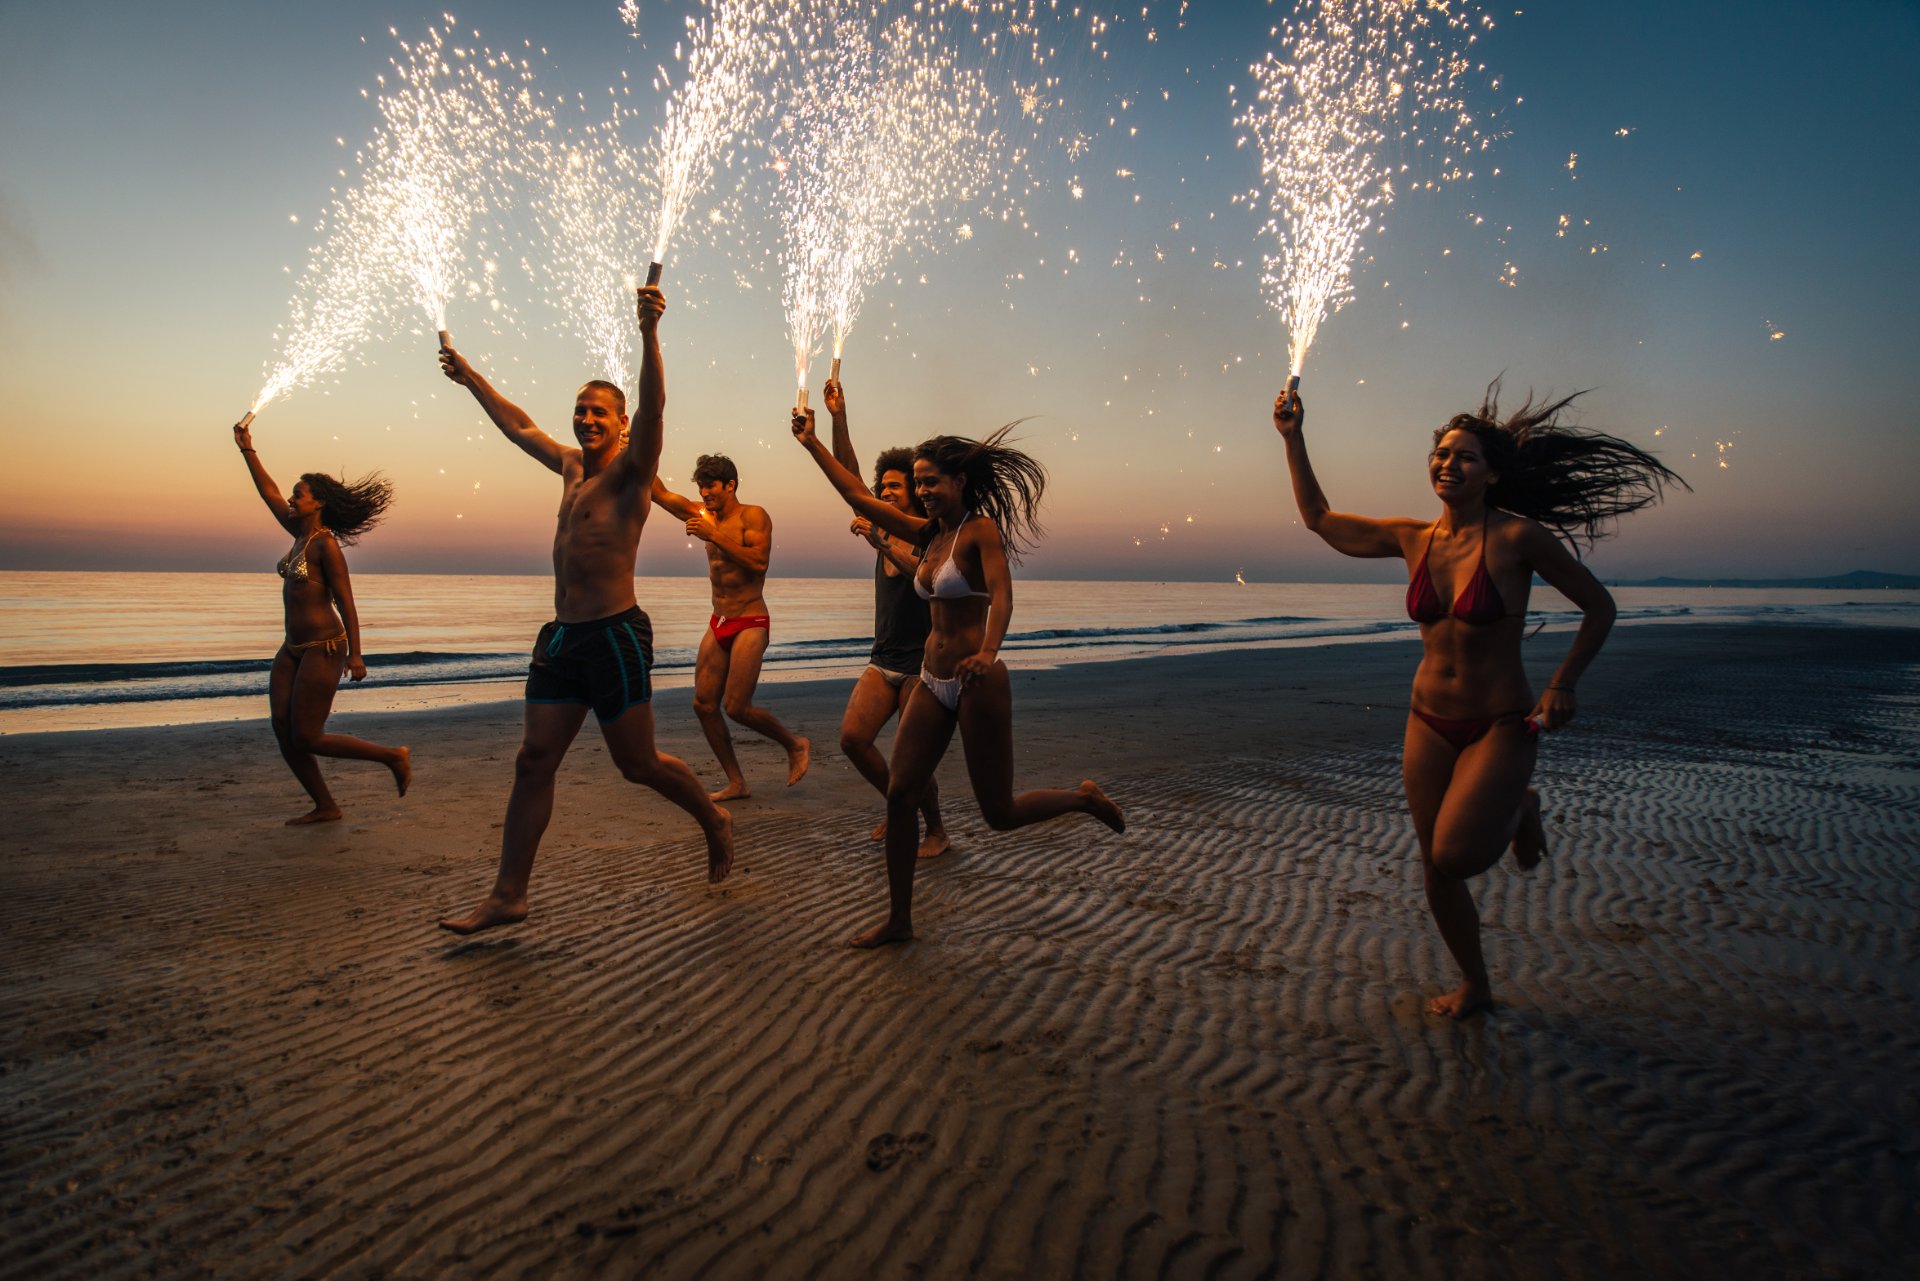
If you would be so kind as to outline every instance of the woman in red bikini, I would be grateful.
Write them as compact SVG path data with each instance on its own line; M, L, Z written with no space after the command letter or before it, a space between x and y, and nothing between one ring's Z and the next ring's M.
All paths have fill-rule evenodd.
M1007 428L982 441L942 435L923 442L913 452L913 487L924 517L879 498L817 438L813 410L794 412L791 430L850 507L882 529L912 543L919 557L912 587L930 606L930 625L919 672L900 718L888 771L886 851L890 909L885 921L849 939L849 946L867 948L912 939L911 902L917 855L916 811L957 726L975 796L988 826L1004 832L1073 812L1089 814L1119 833L1126 827L1120 808L1090 779L1075 788L1014 792L1011 685L1006 664L997 657L1011 621L1012 585L1009 564L1038 532L1035 516L1046 478L1038 462L1005 443Z
M283 581L285 640L275 656L269 685L271 722L282 756L313 802L312 811L286 821L288 826L336 821L342 816L318 767L317 756L377 761L392 771L400 796L405 796L412 775L408 747L389 748L351 736L326 733L325 724L344 671L356 682L366 677L357 614L342 548L378 522L391 500L391 485L374 475L351 484L323 474L305 473L286 499L259 460L247 426L235 425L233 434L261 500L295 543L275 567Z
M1466 881L1489 869L1510 846L1521 870L1534 866L1546 850L1538 794L1530 785L1540 730L1556 730L1576 715L1575 685L1602 645L1616 615L1612 597L1567 545L1602 537L1610 520L1658 501L1665 482L1686 483L1646 452L1614 437L1562 427L1557 419L1574 396L1536 407L1531 401L1503 422L1497 417L1498 379L1478 412L1457 414L1435 432L1428 477L1443 507L1438 520L1376 519L1332 512L1314 475L1303 436L1304 409L1296 392L1282 393L1273 406L1303 523L1340 553L1362 558L1402 557L1413 569L1406 597L1408 614L1420 627L1425 651L1412 687L1403 758L1404 787L1421 851L1426 897L1441 936L1464 976L1459 988L1430 1002L1429 1011L1458 1019L1492 1006L1492 994L1480 943L1479 917ZM1530 586L1536 573L1582 611L1582 622L1567 654L1536 700L1523 667L1521 644Z

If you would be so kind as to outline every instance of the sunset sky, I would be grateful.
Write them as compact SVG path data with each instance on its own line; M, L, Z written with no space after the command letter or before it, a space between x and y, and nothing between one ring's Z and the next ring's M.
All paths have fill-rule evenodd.
M1471 181L1398 199L1355 272L1356 300L1323 326L1302 380L1313 454L1335 507L1381 515L1433 512L1423 464L1429 431L1504 372L1509 395L1588 388L1578 420L1651 447L1694 484L1592 554L1602 577L1818 575L1863 568L1920 574L1920 414L1904 384L1919 346L1913 123L1920 118L1920 5L1883 0L1828 4L1623 2L1500 7L1475 53L1500 84L1475 102L1501 136ZM250 488L227 429L254 397L338 170L378 123L367 97L401 38L422 37L443 8L408 4L68 4L15 0L0 6L0 471L0 569L262 569L285 549ZM1386 572L1339 558L1296 525L1269 406L1287 371L1284 335L1259 286L1259 215L1236 197L1259 179L1252 146L1238 147L1232 100L1286 5L1154 0L1109 28L1100 58L1079 26L1064 25L1053 66L1066 80L1063 124L1089 139L1084 154L1036 153L1024 228L960 209L973 234L905 259L870 293L843 374L862 455L944 431L975 436L1017 418L1026 448L1050 468L1046 541L1023 572L1043 578L1326 580ZM260 414L254 443L286 488L304 470L385 471L399 494L391 519L354 552L358 570L538 573L545 569L559 482L499 437L467 395L438 375L430 329L418 320L370 343L333 385L299 390ZM698 452L729 452L776 527L775 573L864 574L872 556L846 534L846 515L787 433L791 362L769 250L776 240L750 145L736 162L750 187L738 226L670 253L663 337L670 395L663 473L682 486ZM626 69L645 112L654 65L671 62L684 5L644 1L637 38L609 0L553 12L500 1L456 7L461 34L527 56L542 92L604 95ZM513 333L457 301L449 320L458 346L563 440L585 356L510 272L502 285L524 321ZM704 557L663 517L642 541L641 573L703 573Z

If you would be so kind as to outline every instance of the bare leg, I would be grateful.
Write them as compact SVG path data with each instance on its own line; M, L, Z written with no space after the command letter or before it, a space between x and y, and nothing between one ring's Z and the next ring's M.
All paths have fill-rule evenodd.
M722 709L730 661L728 649L721 644L709 628L703 635L697 652L694 709L706 738L727 778L726 786L710 795L713 801L747 798L751 794L739 765Z
M1014 795L1010 680L1004 663L996 663L991 671L971 681L961 695L958 718L970 779L984 819L995 830L1010 830L1074 812L1089 814L1119 833L1126 827L1121 811L1092 780L1084 780L1077 789L1037 789Z
M939 791L936 779L929 775L922 792L921 812L925 822L925 831L917 850L917 858L922 859L938 858L949 850L951 842L945 830L938 803ZM899 706L903 715L914 689L923 684L915 677L903 683L899 691Z
M354 736L327 733L325 728L345 665L345 655L329 656L313 651L300 658L293 691L292 732L296 746L313 756L375 761L387 767L394 776L398 794L404 796L411 780L410 752L407 747L389 748Z
M695 818L706 837L709 863L708 876L710 884L724 880L731 871L734 855L732 818L728 811L716 805L692 771L677 757L657 752L653 713L647 704L627 708L617 719L602 723L602 731L613 761L629 781L648 786Z
M851 695L840 727L840 747L851 763L884 797L888 789L888 764L874 745L877 735L897 710L903 713L918 679L910 679L895 689L875 667L864 670ZM920 842L918 854L921 858L937 857L950 847L939 816L937 783L929 778L920 810L927 820L926 836ZM889 826L884 817L871 832L873 841L883 841Z
M283 758L313 802L310 812L285 821L288 826L337 821L341 813L326 784L314 755L299 743L295 729L295 694L301 662L283 645L275 657L270 679L270 706L272 727Z
M897 729L889 772L886 856L890 911L885 921L851 938L848 946L869 948L913 938L911 914L912 885L917 861L915 811L921 801L921 795L950 742L957 721L918 680L914 680L914 689Z
M1437 928L1464 976L1459 989L1430 1003L1429 1011L1458 1019L1492 1006L1493 998L1481 944L1479 917L1466 881L1490 867L1513 839L1520 819L1520 807L1536 756L1536 746L1519 725L1496 725L1482 739L1459 752L1429 727L1409 716L1403 769L1408 797L1422 849L1424 888Z
M771 713L753 703L764 657L771 636L765 628L752 628L738 634L735 638L727 672L723 697L723 709L729 718L758 733L773 740L786 750L789 758L788 786L794 786L807 772L810 762L810 741L791 732Z
M878 734L896 711L904 708L905 701L876 669L869 665L862 673L850 695L840 726L840 750L860 774L885 797L889 778L886 760L874 745ZM871 839L878 841L884 839L887 824L884 819L872 830Z
M585 703L525 704L525 728L503 827L499 868L494 888L475 910L462 918L441 918L440 927L462 935L524 920L528 910L528 884L537 849L552 812L555 774L587 714Z

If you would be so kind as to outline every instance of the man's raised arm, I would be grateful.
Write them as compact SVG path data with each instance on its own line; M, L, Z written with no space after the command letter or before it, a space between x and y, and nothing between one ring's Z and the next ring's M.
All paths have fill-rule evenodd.
M507 438L556 473L561 471L567 448L539 429L525 412L502 396L450 346L440 348L439 359L444 374L451 381L468 388L488 416Z
M637 290L637 307L642 355L635 407L630 421L626 454L628 464L643 485L656 486L658 466L663 446L665 393L663 360L657 333L658 325L666 306L663 292L656 286L644 286Z
M857 476L862 472L851 439L843 386L837 379L829 379L824 388L824 400L831 416L832 432L832 452L835 459L848 471Z

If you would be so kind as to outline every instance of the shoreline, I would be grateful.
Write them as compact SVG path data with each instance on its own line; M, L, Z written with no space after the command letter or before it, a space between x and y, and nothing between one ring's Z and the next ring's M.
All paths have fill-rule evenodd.
M0 709L0 742L41 734L68 734L266 721L264 682L259 692L189 698L87 702ZM1396 625L1379 630L1350 626L1333 631L1250 640L1189 641L1158 646L1148 638L1109 647L1078 645L1027 645L1003 650L1012 672L1047 672L1087 665L1157 661L1282 650L1343 650L1355 646L1419 644L1413 627ZM494 679L459 682L356 686L343 680L333 718L433 714L454 707L519 703L525 673ZM776 648L761 676L761 687L853 683L866 661L781 655ZM1665 615L1619 618L1611 639L1646 628L1741 628L1773 626L1746 619L1690 618L1681 623ZM1527 662L1541 643L1572 636L1578 619L1543 617L1529 635ZM693 668L678 665L655 673L655 688L665 691L691 689ZM1886 622L1818 623L1797 619L1778 624L1788 629L1865 627L1898 631L1907 629ZM380 699L399 700L384 707L356 707L351 704Z
M326 762L345 822L283 829L305 802L259 726L196 725L0 739L0 775L15 798L0 879L13 919L0 939L0 1013L14 1032L0 1077L13 1178L0 1192L16 1240L0 1276L228 1275L1168 1275L1802 1276L1891 1273L1920 1250L1912 1063L1920 1058L1920 629L1686 625L1617 632L1581 686L1582 716L1541 750L1551 854L1531 876L1503 864L1475 882L1500 1010L1457 1025L1421 1013L1454 976L1424 909L1397 766L1417 642L1146 659L1014 672L1016 785L1099 780L1129 814L1124 838L1077 818L996 834L978 818L956 744L938 774L955 851L917 870L914 944L863 955L840 943L885 910L874 793L833 742L847 681L781 684L763 702L817 744L812 774L788 791L772 744L740 742L755 798L736 805L736 875L709 888L697 830L677 809L618 778L590 721L563 767L526 924L459 941L432 926L486 890L520 724L496 704L339 717L353 733L411 736L415 790L398 801L377 766ZM684 698L656 705L662 747L717 778ZM1565 638L1539 637L1526 652L1536 678L1560 660Z

